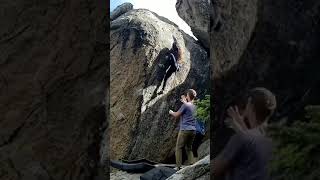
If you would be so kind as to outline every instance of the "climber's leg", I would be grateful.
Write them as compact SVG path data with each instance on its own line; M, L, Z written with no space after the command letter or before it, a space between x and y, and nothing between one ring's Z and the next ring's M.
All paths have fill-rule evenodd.
M163 84L161 92L163 92L165 88L167 81L169 78L176 70L174 67L170 66L170 67L167 71L165 75Z

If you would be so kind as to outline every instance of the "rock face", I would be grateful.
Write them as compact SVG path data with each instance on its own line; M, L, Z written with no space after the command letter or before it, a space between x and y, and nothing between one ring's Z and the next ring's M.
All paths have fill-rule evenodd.
M213 70L213 77L217 78L230 69L234 65L238 63L240 58L241 57L249 42L257 20L258 0L219 0L214 6L219 6L222 25L221 29L217 32L212 30L211 32L210 41L211 62Z
M1 2L3 10L0 17L0 131L0 179L12 180L21 179L25 180L30 179L55 180L74 179L93 179L98 172L100 161L100 145L102 140L101 136L106 126L105 106L103 102L106 93L107 77L107 44L105 31L106 25L106 13L105 4L101 4L96 1L74 1L70 0L64 1L41 1L37 2L5 0Z
M166 179L169 180L210 180L210 157L209 155L192 165L185 167L174 174L168 178Z
M308 0L301 2L292 0L286 1L282 0L274 2L263 0L259 2L258 13L252 12L248 16L250 24L245 23L239 19L235 22L233 17L237 17L239 12L246 12L240 7L245 7L250 3L255 6L256 1L239 1L235 6L232 0L231 14L224 17L235 23L226 24L222 33L211 32L211 61L214 68L213 80L214 84L215 106L216 128L221 130L212 129L217 133L211 135L214 135L216 151L219 151L226 141L224 137L228 137L222 123L226 107L235 96L242 93L247 89L258 86L263 86L273 91L276 95L278 103L278 108L273 120L278 120L286 116L290 122L290 119L298 114L306 104L319 104L320 97L317 92L320 90L319 83L320 52L319 49L320 39L319 35L320 29L319 21L320 17L320 2L315 0ZM244 31L246 35L241 37L243 43L239 44L239 36L233 35L234 32L238 32L240 36ZM252 34L249 27L253 27L254 21L257 21L256 26ZM237 23L246 24L245 28L237 27ZM234 49L229 55L228 48ZM226 51L221 51L220 47L225 47Z
M208 139L205 141L199 146L198 151L198 158L201 159L210 154L210 139Z
M177 134L175 130L177 123L168 115L169 109L177 110L181 106L180 96L187 88L193 88L197 90L200 97L205 94L208 86L209 78L209 64L206 51L189 36L178 29L178 27L170 21L147 10L138 9L130 11L111 22L111 30L110 34L111 40L110 48L111 52L111 102L110 100L111 110L110 141L112 159L125 158L131 159L144 158L157 161L163 161L174 148ZM163 75L159 63L165 61L164 55L171 47L175 37L183 52L183 64L181 69L170 77L167 83L164 93L160 95L157 94L156 86L161 82L156 80Z
M177 0L176 7L178 14L191 28L191 30L201 43L203 46L209 49L210 45L209 31L210 17L210 4L208 0Z
M133 9L133 5L130 3L123 3L114 10L112 11L110 15L110 19L111 21L114 20L123 14L124 14L129 11Z
M215 71L222 72L221 68L224 70L231 67L241 55L249 40L257 19L257 4L258 0L238 0L234 1L228 0L206 0L177 0L176 7L179 16L190 26L193 33L205 48L214 48L216 51L213 58L225 59L222 64L217 64ZM210 29L210 25L216 25L218 21L222 23L219 32L214 31L215 36L209 36Z

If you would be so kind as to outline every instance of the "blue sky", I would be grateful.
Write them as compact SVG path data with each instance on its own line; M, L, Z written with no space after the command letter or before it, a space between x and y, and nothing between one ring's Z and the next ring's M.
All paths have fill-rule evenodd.
M145 8L143 9L148 9L156 13L161 16L165 17L177 24L181 30L182 29L185 32L193 37L194 37L189 26L179 17L176 11L175 6L176 0L110 0L110 11L114 10L117 6L125 2L129 2L134 5L134 9Z
M114 10L117 6L125 2L131 2L131 3L135 0L110 0L110 11Z

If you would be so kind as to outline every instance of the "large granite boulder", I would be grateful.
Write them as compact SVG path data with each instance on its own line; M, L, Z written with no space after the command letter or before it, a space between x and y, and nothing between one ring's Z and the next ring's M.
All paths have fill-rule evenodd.
M198 151L198 158L201 159L210 154L210 139L208 139L204 141L199 147L197 151Z
M191 27L191 30L195 37L199 38L198 39L205 48L209 49L210 45L209 29L210 19L210 2L207 0L177 0L176 5L176 9L178 13L179 16Z
M206 51L191 37L180 30L175 24L164 18L150 11L142 9L138 9L129 11L124 15L111 22L111 30L110 34L111 42L110 52L111 58L111 99L110 104L111 108L110 141L111 153L110 155L112 159L124 158L129 159L146 158L156 161L162 161L166 159L174 148L176 140L177 131L174 131L178 124L168 115L169 109L177 110L181 106L180 96L187 88L193 88L197 91L200 97L207 93L209 78L209 64ZM179 72L173 73L169 79L163 94L157 94L156 86L162 81L157 81L157 78L162 76L159 63L164 61L165 54L172 46L175 38L183 52L183 65Z
M31 179L52 180L77 179L93 179L98 173L100 161L100 146L102 139L102 134L107 125L106 121L104 100L107 84L107 44L105 30L106 26L106 5L93 1L80 0L76 1L71 0L61 1L19 1L2 0L1 4L0 29L0 179L7 180L27 180Z

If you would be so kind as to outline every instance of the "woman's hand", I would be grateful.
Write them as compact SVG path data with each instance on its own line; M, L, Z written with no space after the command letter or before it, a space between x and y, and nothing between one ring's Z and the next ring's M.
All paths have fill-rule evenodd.
M183 103L187 103L186 96L185 95L181 95L181 97L180 101Z
M233 128L237 128L234 130L238 130L243 131L248 130L248 128L244 122L244 117L240 115L239 111L237 106L233 107L230 107L227 111L228 114L232 120L233 121L229 122Z
M181 112L177 111L178 112L175 112L171 110L169 110L169 114L172 115L176 120L178 118L182 115Z

